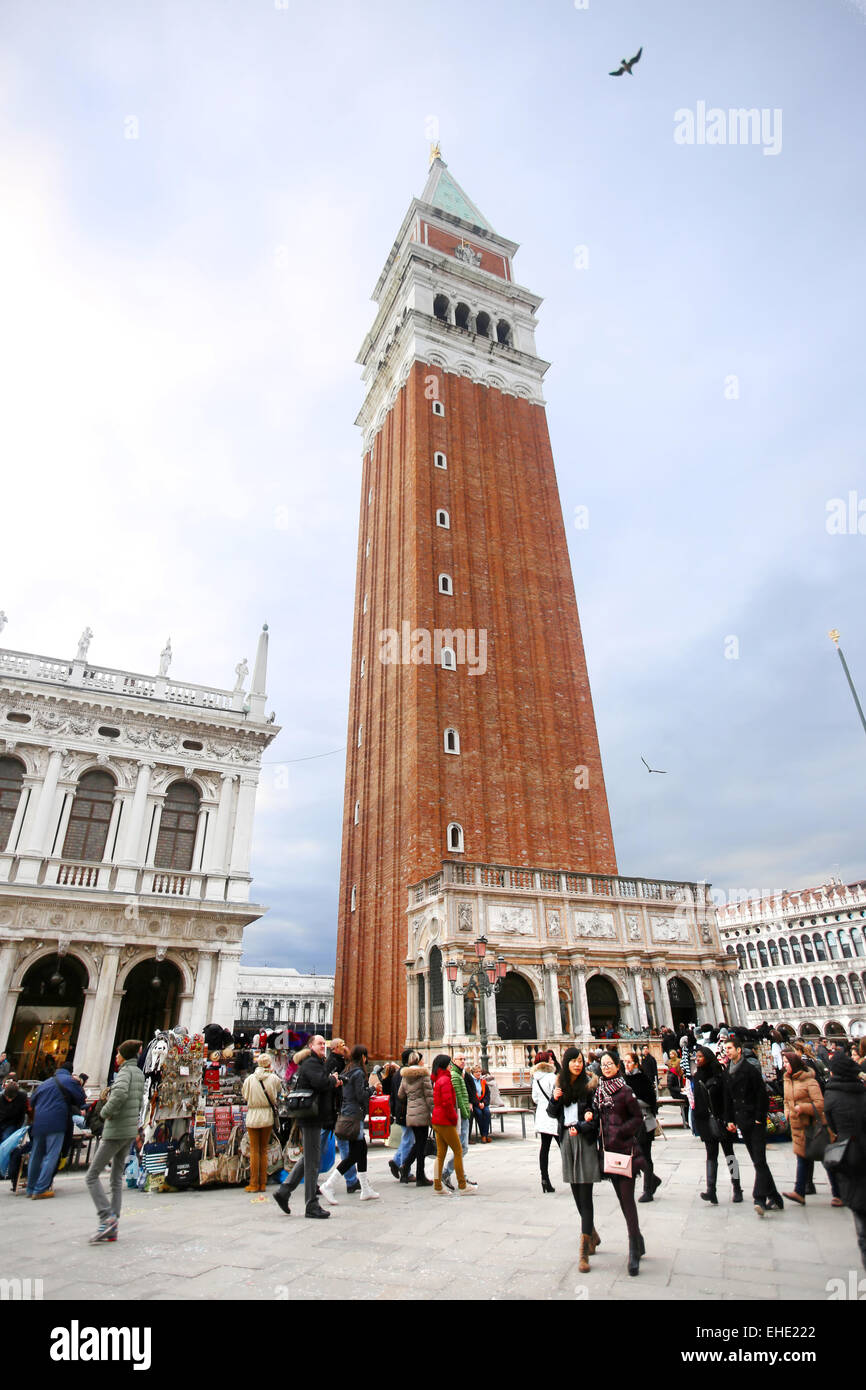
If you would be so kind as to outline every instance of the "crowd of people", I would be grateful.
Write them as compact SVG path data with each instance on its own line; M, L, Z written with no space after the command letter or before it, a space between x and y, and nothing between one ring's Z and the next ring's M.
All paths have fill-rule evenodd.
M718 1206L719 1153L723 1154L735 1205L745 1200L736 1144L740 1138L753 1168L752 1205L759 1219L816 1195L813 1166L824 1157L834 1206L851 1208L860 1250L866 1268L866 1048L861 1040L812 1044L785 1038L770 1028L754 1033L723 1026L663 1034L661 1070L650 1048L611 1038L585 1054L577 1047L567 1047L560 1063L551 1049L537 1049L531 1075L542 1194L554 1193L549 1156L556 1140L564 1181L571 1189L580 1224L579 1270L586 1273L601 1239L595 1225L594 1186L609 1179L625 1222L628 1274L637 1276L645 1247L637 1206L655 1201L662 1184L653 1163L653 1142L660 1134L660 1091L682 1104L690 1132L706 1149L706 1182L700 1198ZM293 1057L288 1102L300 1128L300 1154L273 1197L287 1216L293 1194L303 1182L305 1217L326 1220L342 1183L363 1202L380 1199L369 1178L365 1122L373 1095L388 1097L391 1121L403 1130L388 1168L395 1179L444 1197L476 1195L479 1185L464 1170L473 1122L481 1144L490 1142L491 1111L500 1103L494 1079L460 1053L437 1055L428 1069L419 1051L405 1048L399 1061L371 1068L366 1047L315 1036ZM85 1180L99 1217L92 1244L117 1240L126 1159L138 1129L144 1083L141 1040L128 1040L118 1047L113 1083L88 1108L82 1081L66 1062L28 1098L9 1072L0 1095L0 1171L16 1185L23 1147L2 1157L8 1140L30 1126L26 1195L38 1201L54 1195L53 1179L76 1117L102 1132ZM278 1105L284 1084L264 1051L242 1085L250 1147L249 1193L265 1191L269 1136L280 1121ZM767 1118L774 1089L779 1094L790 1131L796 1168L790 1190L779 1193L766 1158ZM772 1065L763 1067L756 1052L760 1042L768 1043ZM100 1179L110 1169L110 1193Z

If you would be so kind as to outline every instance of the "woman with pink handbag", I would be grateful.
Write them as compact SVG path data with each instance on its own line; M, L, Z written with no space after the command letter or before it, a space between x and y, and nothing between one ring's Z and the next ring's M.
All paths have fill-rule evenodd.
M626 1222L629 1238L628 1274L634 1276L638 1275L640 1258L646 1251L640 1231L634 1193L637 1172L644 1168L644 1160L635 1137L643 1124L643 1116L634 1093L624 1080L620 1059L616 1053L604 1052L601 1058L601 1077L593 1099L593 1115L599 1126L599 1138L602 1172L612 1183Z

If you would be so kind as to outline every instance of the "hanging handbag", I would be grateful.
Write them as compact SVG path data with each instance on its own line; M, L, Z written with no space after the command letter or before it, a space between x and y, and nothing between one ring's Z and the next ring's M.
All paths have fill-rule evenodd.
M219 1181L228 1184L235 1185L241 1181L241 1176L243 1160L240 1150L240 1143L239 1132L240 1126L236 1125L232 1130L225 1152L218 1157L218 1165Z
M361 1127L361 1116L347 1116L341 1113L337 1119L334 1132L337 1139L349 1142L356 1140L360 1137Z
M201 1154L199 1165L199 1186L202 1187L220 1182L219 1173L219 1160L216 1155L212 1130L208 1127L205 1131L202 1143Z
M849 1160L849 1150L852 1140L852 1135L843 1140L836 1139L833 1143L828 1143L823 1153L822 1162L829 1175L835 1176L844 1172Z
M156 1131L154 1141L144 1144L141 1150L140 1160L143 1169L148 1177L164 1175L167 1168L169 1148L167 1137L168 1130L161 1124Z
M830 1142L830 1136L826 1125L818 1122L816 1118L807 1129L805 1133L804 1150L804 1158L808 1161L822 1161Z
M599 1132L603 1157L602 1171L610 1176L633 1178L632 1161L632 1155L608 1151L604 1143L603 1124L603 1117L599 1106Z

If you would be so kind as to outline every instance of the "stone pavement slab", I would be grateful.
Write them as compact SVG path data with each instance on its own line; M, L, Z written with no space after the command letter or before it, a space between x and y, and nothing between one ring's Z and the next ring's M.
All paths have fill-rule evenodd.
M829 1188L818 1165L816 1197L759 1220L748 1199L753 1177L748 1158L739 1144L746 1202L732 1206L727 1175L719 1186L719 1207L703 1204L704 1149L688 1132L675 1128L653 1150L662 1185L655 1201L638 1207L647 1250L638 1278L628 1278L626 1227L609 1183L596 1185L596 1225L603 1239L588 1275L578 1272L579 1223L572 1195L561 1179L555 1150L550 1162L555 1194L541 1194L535 1140L516 1133L470 1149L466 1168L480 1183L476 1197L441 1196L395 1182L386 1166L391 1153L376 1145L370 1151L370 1176L382 1199L363 1203L342 1191L328 1221L305 1221L300 1196L287 1219L271 1199L259 1203L238 1189L159 1195L127 1193L116 1244L90 1247L96 1217L80 1172L58 1174L55 1201L36 1204L0 1185L1 1278L42 1279L45 1300L311 1300L315 1299L382 1300L404 1298L407 1291L490 1301L563 1300L825 1300L829 1279L863 1275L850 1211L831 1208ZM767 1154L780 1190L792 1184L794 1161L790 1145L772 1145Z

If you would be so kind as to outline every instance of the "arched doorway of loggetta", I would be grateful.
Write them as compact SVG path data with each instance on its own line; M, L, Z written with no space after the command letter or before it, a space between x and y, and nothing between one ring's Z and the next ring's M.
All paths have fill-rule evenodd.
M673 976L668 983L668 992L674 1032L679 1036L687 1030L689 1024L697 1023L697 1011L694 994L688 982L679 976Z
M535 1002L530 984L523 976L510 971L506 976L496 1000L497 1032L502 1040L515 1039L535 1039L536 1033Z
M134 966L127 975L109 1062L109 1070L114 1071L114 1056L119 1043L128 1039L140 1039L146 1044L158 1030L168 1029L177 1024L178 1001L182 988L182 976L177 966L167 958L159 961L151 957Z
M620 1021L620 1002L615 986L605 975L595 975L586 982L586 991L590 1028L601 1034L609 1028L617 1029Z
M65 1062L73 1058L84 1006L88 977L87 967L75 956L51 954L37 961L24 975L10 1034L7 1050L12 1068L22 1080L46 1080Z

